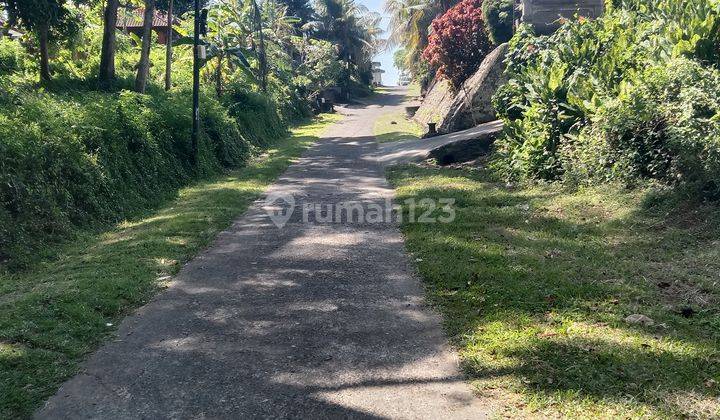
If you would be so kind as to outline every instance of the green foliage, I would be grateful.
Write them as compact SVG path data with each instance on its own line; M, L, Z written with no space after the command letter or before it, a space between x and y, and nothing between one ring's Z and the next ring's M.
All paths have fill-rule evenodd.
M442 15L432 21L432 32L429 37L428 44L422 55L432 68L437 69L437 76L449 80L455 89L459 89L463 82L475 72L488 53L492 51L492 44L489 39L483 22L482 11L482 0L463 0Z
M167 93L157 92L150 96L123 91L115 94L79 92L63 94L16 92L12 99L17 107L2 107L0 119L0 200L3 204L0 214L0 248L3 260L8 260L11 266L24 265L41 244L64 239L77 228L120 220L135 212L158 204L174 195L177 189L199 176L207 176L243 164L256 146L264 146L285 135L285 128L271 104L256 95L235 95L227 101L227 108L211 96L202 97L202 131L198 168L192 168L190 148L190 94L185 91Z
M24 71L30 59L25 50L20 45L18 42L5 38L0 38L0 75L6 75L12 73Z
M665 0L620 0L619 8L633 11L644 21L653 21L660 25L663 36L656 39L662 48L670 52L674 55L689 54L701 60L720 63L720 22L719 15L720 3L716 0L691 0L687 1Z
M12 23L17 22L27 29L35 31L42 27L65 29L70 22L72 15L68 10L66 6L66 0L2 0L0 3L4 4L4 9L7 12Z
M0 273L0 361L0 419L29 418L45 399L54 393L63 381L75 374L82 359L112 335L115 325L134 309L143 304L166 285L166 276L174 275L183 265L205 247L258 197L320 134L329 123L338 119L334 116L326 116L295 130L293 135L275 143L273 149L241 168L179 190L176 197L155 210L148 211L101 232L82 232L77 239L59 249L59 257L18 273Z
M482 7L483 18L485 23L486 29L491 40L497 45L507 42L513 37L513 16L514 0L484 0Z
M355 0L320 0L316 2L317 20L316 24L318 37L337 44L338 53L337 57L341 60L345 71L341 73L338 84L352 94L356 91L369 91L369 85L372 78L371 65L373 55L379 50L381 43L379 37L382 33L381 22L382 16L376 12L369 11L366 6ZM356 86L357 82L363 86Z
M263 96L258 94L244 91L236 87L223 98L229 114L236 120L241 130L241 135L253 145L263 147L272 144L276 139L284 137L287 132L287 127L282 121L274 104Z
M31 17L49 18L51 42L49 50L53 77L37 89L38 66L34 63L38 40L32 31L21 42L0 38L0 265L18 268L36 259L44 244L65 240L78 230L113 222L157 205L193 180L242 165L254 151L268 146L286 135L288 123L310 116L313 96L328 86L341 85L351 92L369 92L363 81L364 68L339 62L339 51L351 52L354 61L368 61L375 38L374 16L364 17L348 1L344 16L348 21L331 25L336 31L324 33L329 40L319 40L311 27L304 38L295 35L294 19L286 15L286 6L276 1L263 2L261 28L269 64L267 93L259 94L259 28L250 2L220 1L212 2L207 42L210 60L200 71L203 88L220 87L214 96L204 91L201 102L202 133L197 167L193 167L189 149L191 120L189 87L192 79L192 50L187 44L173 47L173 89L169 92L160 91L164 75L165 46L151 43L148 95L137 95L124 91L131 88L139 55L138 38L131 34L116 32L116 80L107 93L96 91L102 33L101 2L46 0L31 3L15 0L0 0L5 5L12 3L11 17L31 26ZM182 36L191 34L193 21L181 18L177 29ZM57 7L43 9L48 3Z
M406 60L407 52L404 47L402 48L398 48L393 54L393 64L397 69L402 70L406 70L407 66L406 65Z
M302 53L304 58L297 70L297 74L294 79L295 84L304 88L310 98L314 98L323 90L333 85L340 78L342 70L341 64L337 57L337 53L333 44L327 41L310 39L309 42L302 40L296 40L296 48Z
M696 62L685 58L678 58L663 64L645 69L637 78L639 83L627 85L617 97L603 103L593 116L592 124L587 125L576 137L569 137L560 150L567 177L577 180L589 179L592 175L630 180L637 178L653 178L669 183L683 182L692 184L711 198L720 198L720 186L716 180L720 171L720 101L715 93L720 91L720 72L703 67Z
M652 9L639 0L613 9L604 17L593 21L583 19L568 22L556 33L548 37L536 37L530 27L522 26L511 41L508 62L509 83L498 91L494 99L499 115L506 122L505 135L498 141L495 168L509 178L565 179L576 183L620 179L630 182L640 178L652 178L667 183L688 183L696 185L712 196L718 195L716 179L720 173L716 158L719 152L718 103L713 98L720 89L720 72L710 64L717 62L717 34L714 30L720 21L720 3L694 0L689 2L653 2Z

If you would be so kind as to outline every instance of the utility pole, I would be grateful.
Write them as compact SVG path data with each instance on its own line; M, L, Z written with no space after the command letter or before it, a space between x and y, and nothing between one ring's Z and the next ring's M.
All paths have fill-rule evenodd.
M166 57L165 80L165 90L168 91L171 89L171 71L172 51L173 29L172 25L173 17L173 0L169 0L168 9L167 24L166 47Z
M193 52L193 113L192 130L191 157L193 165L197 165L198 157L198 150L200 122L199 100L200 78L200 37L201 25L200 0L194 0L194 29Z

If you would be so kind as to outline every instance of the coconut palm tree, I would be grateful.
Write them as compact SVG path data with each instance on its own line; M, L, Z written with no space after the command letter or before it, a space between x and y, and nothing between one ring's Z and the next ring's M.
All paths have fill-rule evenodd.
M348 66L353 65L362 71L369 69L371 60L381 43L380 37L382 30L380 26L381 16L374 12L370 12L364 5L356 3L355 0L318 0L315 5L318 16L317 29L321 37L338 44L339 50L339 57Z
M414 74L418 72L421 60L421 55L426 46L432 20L444 13L458 1L455 0L385 0L385 10L390 16L388 45L399 45L405 53L404 62L404 67Z

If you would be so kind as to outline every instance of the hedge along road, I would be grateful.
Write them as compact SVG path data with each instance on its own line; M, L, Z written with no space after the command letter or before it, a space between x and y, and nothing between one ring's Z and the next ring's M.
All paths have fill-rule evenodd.
M268 190L267 196L285 198L271 203L283 209L278 213L264 200L259 200L205 251L184 267L167 290L121 323L117 339L104 346L84 364L82 372L64 384L36 415L40 418L297 417L407 418L483 418L486 413L484 404L474 396L458 370L456 357L449 348L437 315L424 305L422 289L395 222L361 223L354 217L327 222L315 210L348 202L362 202L364 208L384 207L393 194L384 177L384 169L371 158L377 147L371 134L374 120L383 114L401 109L405 90L397 89L373 98L373 104L347 108L348 117L336 125ZM294 211L281 229L269 214L288 214L291 207Z

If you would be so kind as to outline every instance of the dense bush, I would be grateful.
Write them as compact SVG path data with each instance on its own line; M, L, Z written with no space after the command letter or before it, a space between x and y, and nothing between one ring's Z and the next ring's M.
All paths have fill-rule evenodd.
M513 37L514 0L484 0L482 6L483 18L486 26L486 30L491 40L497 45L507 42Z
M223 99L229 114L235 118L239 126L243 128L242 135L251 143L258 146L266 146L286 134L287 127L281 120L277 110L275 104L259 94L247 92L235 86Z
M499 114L506 124L504 135L498 142L495 167L510 178L564 179L579 182L615 179L631 181L641 178L651 178L671 183L686 182L696 184L708 194L717 195L716 179L720 176L718 157L720 150L718 124L720 120L717 94L720 90L720 74L713 64L718 63L718 26L720 22L720 4L701 0L683 2L663 1L650 3L634 0L611 10L601 19L590 21L584 19L568 22L556 33L548 37L536 37L530 28L522 26L511 42L508 58L509 83L498 91L494 101Z
M120 220L137 211L154 205L174 195L178 188L198 177L207 176L242 164L250 155L253 147L266 145L286 132L272 106L256 95L234 95L235 103L228 102L231 113L211 95L202 95L202 129L198 167L193 169L190 150L191 107L189 91L168 92L156 91L150 96L126 91L117 93L79 92L58 94L15 91L3 99L0 110L0 260L7 260L10 266L21 266L43 244L64 238L76 228Z
M437 69L437 76L448 79L455 88L459 88L466 79L474 73L477 69L487 54L492 51L492 44L486 32L482 14L482 0L463 0L432 22L432 32L429 37L427 46L423 53L423 57L433 67Z
M12 72L16 72L24 70L25 67L30 58L19 43L6 38L0 38L0 75L8 74Z
M720 99L717 94L720 90L720 72L701 66L698 62L684 58L677 58L661 65L645 69L637 78L642 82L629 85L616 97L599 107L592 120L576 137L570 137L562 143L560 153L566 176L576 180L588 179L592 177L617 178L629 181L638 178L652 178L671 183L680 181L692 183L712 197L716 197L720 191L718 181L720 169Z

